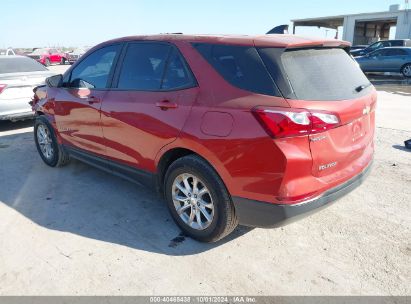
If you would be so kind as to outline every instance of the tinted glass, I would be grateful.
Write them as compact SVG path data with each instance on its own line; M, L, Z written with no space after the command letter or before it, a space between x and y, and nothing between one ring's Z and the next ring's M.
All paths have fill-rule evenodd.
M42 65L36 61L30 58L26 57L18 57L10 58L12 57L7 57L5 58L0 58L0 74L7 73L31 72L40 71L47 71L47 69Z
M393 40L395 41L391 41L391 46L403 46L404 42L401 40Z
M187 87L193 84L192 78L180 54L174 49L173 49L170 57L168 61L167 67L165 72L161 88L164 89L176 89L180 88Z
M129 45L122 65L117 86L119 89L142 90L159 90L160 88L166 62L169 53L170 47L169 45L157 43L135 43Z
M276 96L279 96L278 90L265 67L257 51L254 47L244 46L221 45L205 44L194 44L194 46L201 54L225 80L234 86L249 91L261 94Z
M363 73L356 62L342 49L305 49L301 50L292 50L283 52L279 59L280 63L273 63L276 65L281 64L284 72L294 92L296 98L306 100L339 100L356 98L368 93L369 87L359 92L355 90L359 86L369 84L369 81ZM261 56L267 65L274 65L269 61L276 60L274 56L269 56L271 52L276 53L276 50L272 48L263 48L259 50L265 56Z
M78 88L98 88L96 89L106 88L107 83L110 72L116 55L120 47L119 45L112 45L100 49L94 52L88 56L83 60L75 67L71 73L70 82L69 87Z

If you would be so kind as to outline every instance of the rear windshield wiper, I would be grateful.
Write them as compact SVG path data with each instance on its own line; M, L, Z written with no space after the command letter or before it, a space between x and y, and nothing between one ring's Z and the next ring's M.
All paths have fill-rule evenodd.
M355 91L359 93L360 92L366 88L372 85L371 81L370 83L363 85L361 85L355 88Z

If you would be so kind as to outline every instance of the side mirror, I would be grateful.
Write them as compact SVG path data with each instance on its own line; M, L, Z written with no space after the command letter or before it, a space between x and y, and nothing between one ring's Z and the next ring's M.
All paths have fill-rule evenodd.
M60 87L62 83L63 79L63 77L60 73L59 75L56 75L46 78L45 83L46 81L47 86L52 87Z

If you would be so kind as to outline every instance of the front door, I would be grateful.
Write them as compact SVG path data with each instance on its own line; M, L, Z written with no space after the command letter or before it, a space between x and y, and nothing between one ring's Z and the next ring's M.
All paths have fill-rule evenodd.
M107 92L108 82L118 53L121 46L117 44L101 48L92 53L81 61L70 73L66 81L55 96L55 112L56 124L64 144L89 152L102 156L106 155L100 119L100 112L102 103Z

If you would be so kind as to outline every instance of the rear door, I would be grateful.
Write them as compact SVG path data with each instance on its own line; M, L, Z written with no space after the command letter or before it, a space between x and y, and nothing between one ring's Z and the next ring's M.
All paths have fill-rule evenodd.
M100 118L100 108L107 91L108 83L112 75L116 60L121 48L121 44L115 44L98 49L82 60L71 72L65 82L63 88L58 88L55 94L55 117L58 129L63 141L65 145L102 156L106 156L106 151L104 143Z
M197 91L196 83L184 59L176 47L168 43L156 42L133 42L128 44L116 73L114 87L106 94L102 107L102 122L108 157L114 160L133 167L150 171L154 169L154 159L161 147L173 141L178 135L190 111L192 104L196 97Z

